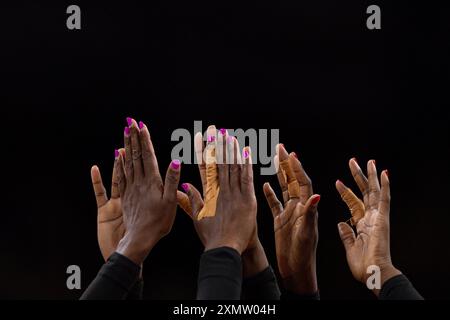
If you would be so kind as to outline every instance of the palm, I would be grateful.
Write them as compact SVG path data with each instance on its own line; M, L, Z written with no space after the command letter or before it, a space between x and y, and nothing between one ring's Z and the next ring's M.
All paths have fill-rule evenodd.
M349 250L347 254L347 258L351 271L355 278L364 282L368 275L367 271L368 267L372 265L381 266L387 263L386 258L384 258L386 250L385 242L379 240L385 238L386 227L382 218L378 210L373 209L371 210L366 210L365 216L357 223L357 236L354 245Z
M111 254L115 251L120 240L124 236L125 230L122 213L120 197L115 199L111 199L106 203L98 209L98 238L99 246L103 257L106 261Z
M306 225L304 217L305 213L304 206L300 205L296 211L295 207L299 202L299 200L290 200L281 214L275 217L274 222L275 237L277 257L279 269L282 278L287 278L293 275L302 263L301 259L307 255L303 254L312 250L317 240L317 234Z

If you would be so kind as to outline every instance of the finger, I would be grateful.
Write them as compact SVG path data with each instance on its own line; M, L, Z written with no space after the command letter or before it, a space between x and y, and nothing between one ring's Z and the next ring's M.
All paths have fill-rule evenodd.
M95 165L91 168L91 178L94 191L97 205L98 209L99 208L106 204L108 200L107 193L106 195L106 190L102 182L102 180L99 168Z
M254 194L253 171L252 164L252 159L251 150L250 146L244 147L242 152L243 162L241 176L241 189L244 193L249 194L249 195Z
M119 155L117 167L117 174L119 193L121 198L123 198L125 192L127 179L126 179L124 158L125 154L125 152L120 152L119 150Z
M305 204L309 197L313 194L313 190L311 181L304 169L301 163L298 159L296 154L293 152L289 154L289 158L292 169L299 184L300 192L300 201Z
M390 210L390 198L391 200L390 191L390 184L387 170L384 170L381 175L381 187L379 209L379 213L383 216L389 218Z
M204 147L203 137L202 133L198 132L195 136L194 141L194 145L196 156L197 161L202 183L203 189L203 193L205 192L206 188L206 165L203 157Z
M177 190L177 205L187 214L192 218L192 209L189 198L187 194Z
M226 143L228 136L226 129L220 129L219 131L217 144L216 155L218 165L219 181L220 186L223 191L229 188L229 168L227 162L227 147Z
M286 177L287 188L288 192L289 199L300 198L300 189L298 180L297 180L293 170L289 159L289 155L283 145L279 145L278 149L279 163L282 171Z
M240 191L240 181L241 167L240 162L241 164L240 157L240 149L238 140L234 137L233 138L233 142L230 146L232 151L232 163L229 167L230 173L229 172L230 178L229 176L230 184L230 188L233 192L233 190Z
M111 199L116 199L120 197L119 184L119 179L118 175L119 165L121 165L120 158L120 152L124 153L126 151L122 148L118 150L116 148L115 153L115 159L112 176L111 197Z
M342 222L338 224L338 228L339 234L343 244L346 251L347 252L351 249L356 239L353 229L346 223Z
M304 206L304 210L305 214L304 214L306 225L310 225L316 221L317 217L317 209L321 196L317 194L314 194L316 195L312 195L309 199L308 198Z
M361 218L363 218L365 214L365 207L363 202L353 193L351 189L347 187L338 179L336 182L336 188L340 195L342 199L346 204L349 209L352 216L350 220L352 225L355 226Z
M175 159L170 164L167 171L165 179L164 187L164 191L163 198L167 201L171 203L172 203L176 202L177 198L177 191L180 177L181 163L179 160Z
M188 183L183 183L182 186L183 189L187 195L189 199L191 207L191 211L190 216L195 220L197 220L198 213L200 212L204 205L204 203L200 193L194 186Z
M282 191L283 201L284 204L286 204L289 199L288 190L287 186L286 177L283 170L281 168L279 164L279 159L278 155L275 155L274 158L275 167L277 168L277 177L280 187Z
M155 177L161 181L161 178L154 148L148 128L141 120L139 123L140 133L139 131L140 137L141 148L142 156L142 160L143 168L145 176L150 177Z
M133 179L133 168L132 155L131 136L131 132L129 127L125 127L124 132L124 136L125 156L124 162L125 164L125 174L128 181L128 182L132 183Z
M375 160L370 160L367 164L368 179L369 187L369 208L378 208L380 196L380 187L376 169Z
M268 182L263 185L264 196L265 195L267 201L272 213L273 217L274 218L280 214L283 210L283 206L281 202L278 199L274 191Z
M132 158L133 164L134 180L138 181L142 181L144 177L144 173L142 161L141 145L140 140L140 131L137 124L135 120L131 118L127 118L128 122L130 123L131 141Z
M353 177L358 186L358 187L363 195L364 204L368 207L368 188L369 190L368 184L368 180L362 171L357 162L355 158L352 158L349 162L349 167L351 171Z

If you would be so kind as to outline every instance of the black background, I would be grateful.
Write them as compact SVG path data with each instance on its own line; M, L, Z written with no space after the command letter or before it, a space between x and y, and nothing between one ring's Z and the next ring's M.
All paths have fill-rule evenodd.
M171 133L175 128L187 128L192 132L194 119L225 128L279 128L282 140L289 151L296 151L313 180L315 192L321 194L318 259L318 277L322 299L373 299L371 293L351 277L335 225L349 216L334 187L334 180L339 179L354 187L347 165L348 159L355 156L361 164L374 157L380 170L388 167L392 186L391 243L394 264L407 275L426 298L449 298L448 289L450 282L448 184L449 175L448 28L444 23L445 11L436 6L405 1L321 1L181 1L65 2L26 2L2 3L0 11L1 52L0 57L0 107L2 118L2 195L0 229L0 298L76 299L82 291L66 289L67 265L75 264L81 267L83 289L94 278L102 262L96 239L96 207L89 174L91 165L99 164L108 189L115 148L121 145L126 116L145 121L151 131L161 169L170 163ZM194 297L199 256L202 248L188 217L179 212L172 231L151 253L144 267L145 297L155 299L189 299ZM270 181L276 187L276 177L257 175L255 181L259 203L258 217L260 237L272 264L276 266L271 216L261 191L263 182ZM69 31L66 27L66 7L77 3L82 9L82 31ZM382 9L382 30L371 31L366 28L366 7L377 3ZM194 164L182 167L182 181L199 185L198 171Z

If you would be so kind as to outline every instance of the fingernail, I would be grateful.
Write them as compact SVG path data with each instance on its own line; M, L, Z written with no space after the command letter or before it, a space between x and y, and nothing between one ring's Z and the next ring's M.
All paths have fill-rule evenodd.
M249 157L249 153L248 149L244 149L243 156L244 159L247 159Z
M321 196L319 195L316 196L316 197L311 200L311 204L314 205L316 205L320 200Z
M297 159L298 159L298 157L296 153L294 152L292 152L293 156Z
M389 173L387 169L384 170L387 177L389 177Z
M219 130L222 135L225 136L227 130L223 128L222 128Z
M374 160L372 160L373 163L376 167L376 161Z
M139 129L142 129L144 127L144 123L141 121L139 121Z
M115 149L114 154L115 155L115 159L117 159L119 157L119 153L120 154L118 149Z
M189 185L186 183L182 183L181 187L182 187L185 192L188 192L189 188Z
M215 141L215 136L213 135L209 136L208 135L207 142L209 142L210 143Z
M131 126L133 122L133 119L131 117L127 117L126 119L128 126Z
M227 141L228 144L231 144L233 141L233 137L232 136L228 136Z
M171 167L176 170L179 169L179 168L181 164L182 163L178 160L176 159L171 162Z
M354 156L351 160L352 160L357 164L358 164L357 160Z
M337 181L336 179L336 183L342 183L341 180L338 179Z
M126 137L128 137L130 134L130 128L129 127L125 127L124 132Z

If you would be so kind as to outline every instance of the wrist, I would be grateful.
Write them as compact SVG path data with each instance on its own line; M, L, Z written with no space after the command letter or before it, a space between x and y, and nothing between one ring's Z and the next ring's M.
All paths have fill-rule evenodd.
M205 245L205 250L203 251L208 251L214 249L222 247L227 247L231 248L235 250L240 254L238 255L242 255L243 250L243 246L237 242L235 241L229 241L223 240L225 241L213 241Z
M378 298L381 289L386 282L390 279L398 275L402 274L402 272L394 267L392 264L391 264L384 266L380 267L380 288L378 289L376 288L371 290Z
M246 278L254 276L261 272L265 270L269 265L266 255L261 243L260 243L259 238L255 247L246 250L242 253L243 269L243 277Z
M138 265L141 266L148 255L154 246L153 242L147 243L147 245L144 241L140 241L140 240L133 237L128 234L126 234L119 242L117 247L116 252L123 255Z
M315 262L311 262L313 263L308 263L301 267L293 273L287 277L283 277L282 280L283 285L286 290L292 293L300 295L310 295L314 294L318 292L318 288L316 270L316 266Z

